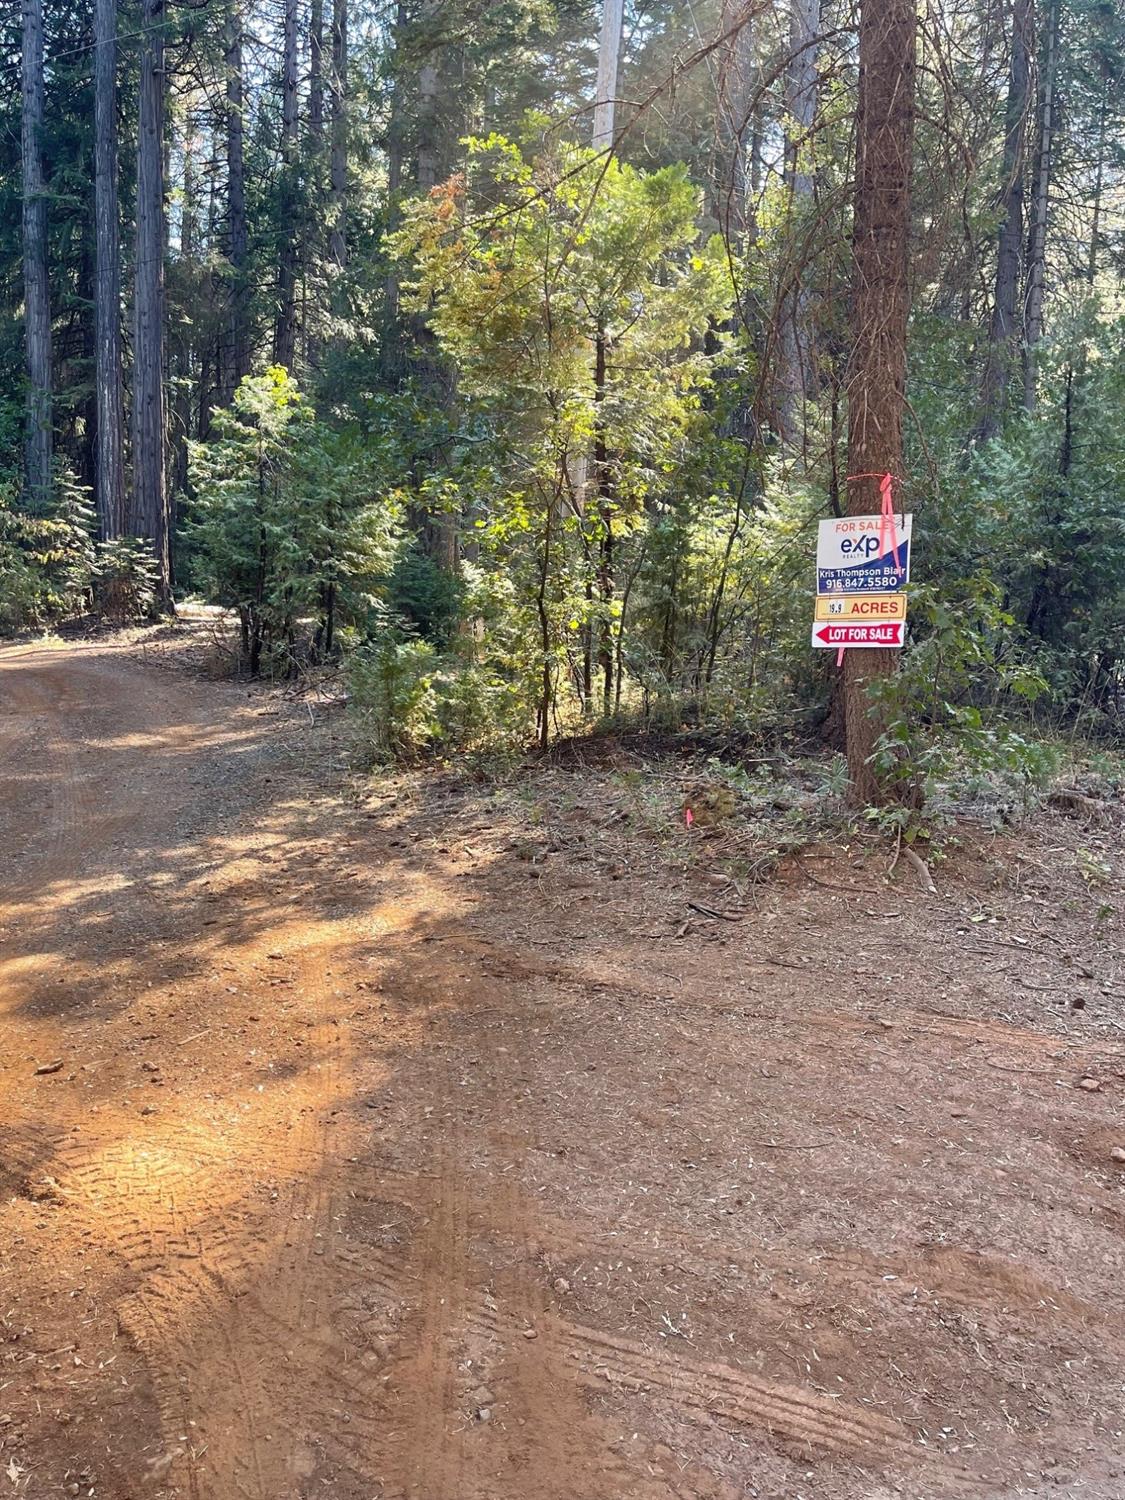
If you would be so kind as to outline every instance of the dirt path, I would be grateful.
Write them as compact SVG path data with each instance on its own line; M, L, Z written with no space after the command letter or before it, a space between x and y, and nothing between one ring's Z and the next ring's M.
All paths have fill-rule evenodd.
M1125 1143L1125 1011L1117 885L1095 899L1077 874L1060 890L1046 844L1018 887L991 874L937 902L883 886L845 858L765 894L752 920L677 937L659 920L653 871L607 871L564 852L520 859L521 830L482 792L367 807L316 787L334 750L252 694L142 667L114 647L0 650L0 1493L235 1500L861 1500L1125 1495L1125 1324L1120 1311L1125 1195L1112 1147Z

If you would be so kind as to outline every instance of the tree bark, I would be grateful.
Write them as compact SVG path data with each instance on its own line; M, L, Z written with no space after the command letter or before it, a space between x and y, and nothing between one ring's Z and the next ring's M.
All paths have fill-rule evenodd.
M1087 283L1092 290L1095 286L1097 278L1098 254L1102 219L1109 90L1110 86L1108 76L1103 82L1098 121L1098 129L1096 145L1096 168L1093 195L1090 240L1087 262Z
M169 437L171 484L169 499L170 528L174 533L177 498L186 492L188 484L188 441L192 435L195 344L191 321L174 319L168 333L168 362L173 378L169 406ZM191 288L198 286L196 265L198 224L197 220L200 176L197 155L200 143L194 111L189 107L184 118L182 152L183 169L178 254L182 285Z
M611 148L614 140L616 103L623 24L623 0L603 0L603 7L592 136L593 150L600 151Z
M52 361L50 301L47 250L47 203L42 150L45 102L43 0L23 0L22 23L21 128L22 191L22 248L26 363L28 382L25 443L25 491L28 504L39 510L49 501L52 482Z
M298 0L285 0L283 29L282 106L282 158L280 203L281 211L277 293L278 307L274 341L274 362L292 371L297 335L297 317L296 300L299 242L292 229L296 205L296 184L298 141Z
M753 68L751 12L745 0L723 0L720 23L721 35L726 38L720 57L718 88L719 97L718 132L720 152L716 177L716 217L725 240L733 246L741 246L748 227L748 162L746 144L751 128Z
M1034 410L1036 399L1035 352L1042 333L1045 295L1045 267L1054 130L1055 92L1060 23L1061 0L1049 0L1049 4L1039 97L1037 140L1032 186L1032 215L1027 254L1024 373L1024 408L1029 411Z
M859 98L857 114L853 308L853 347L849 394L849 474L856 477L849 486L849 514L879 513L879 476L888 472L901 484L906 337L909 302L908 265L914 97L916 15L914 0L862 0L859 31ZM872 707L868 689L895 671L894 651L853 647L844 653L846 739L851 801L861 806L915 800L916 793L908 783L879 776L871 760L883 726Z
M309 74L308 123L314 158L318 153L318 147L323 135L324 119L324 84L323 49L324 0L311 0L309 30Z
M96 372L96 323L95 302L96 268L95 219L92 180L85 222L80 238L79 260L76 269L75 290L80 309L79 318L81 353L80 358L85 369ZM73 447L75 476L92 497L96 494L97 474L96 450L97 440L97 408L96 381L90 380L87 391L75 400L71 442Z
M421 65L418 76L419 92L419 131L417 153L417 186L424 192L429 192L439 181L438 119L439 75L436 58L431 54Z
M792 0L790 15L790 53L786 76L786 103L790 126L785 155L789 218L795 231L790 236L791 250L784 273L788 284L781 306L778 407L780 431L789 443L797 440L798 412L808 388L810 356L808 325L808 294L802 283L805 269L798 252L801 224L814 194L814 176L809 169L810 141L816 118L818 87L817 59L819 50L820 0Z
M117 0L95 0L94 26L95 196L95 341L96 465L95 494L100 535L105 539L115 539L125 531L125 437L121 329L120 238L118 190L116 52Z
M398 0L392 32L392 48L394 60L390 82L391 95L388 113L386 142L388 214L389 225L394 228L400 216L399 197L402 186L405 153L404 144L405 121L404 80L401 62L402 41L409 21L404 0ZM399 322L400 287L396 270L392 262L384 285L384 365L391 379L401 370L403 363L402 332Z
M244 137L243 23L239 0L230 0L225 23L227 209L228 255L231 273L228 309L229 364L221 393L222 405L229 404L237 387L250 368L250 347L248 263L248 238L245 191Z
M1019 297L1024 236L1024 189L1031 52L1034 26L1032 0L1013 0L1011 56L1006 107L1000 198L1002 213L998 236L994 301L989 332L989 346L982 387L982 413L977 436L984 441L996 434L1004 411L1019 333Z
M348 0L333 0L331 46L330 105L331 114L330 139L330 172L331 200L329 218L329 257L337 275L345 269L347 257L346 217L347 213L347 84L348 50Z
M160 598L167 602L170 584L168 517L165 470L166 428L164 398L164 255L165 251L164 150L165 75L164 70L164 0L141 0L140 75L139 79L134 310L133 455L133 503L129 526L134 535L149 537L155 560Z

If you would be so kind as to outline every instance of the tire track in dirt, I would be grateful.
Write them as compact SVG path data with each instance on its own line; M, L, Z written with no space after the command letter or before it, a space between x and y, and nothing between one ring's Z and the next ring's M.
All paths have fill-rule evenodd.
M601 1391L607 1385L620 1393L658 1392L692 1413L698 1412L707 1417L724 1417L772 1435L803 1455L821 1452L860 1458L873 1469L920 1462L917 1445L899 1422L850 1403L819 1396L802 1388L752 1377L728 1365L706 1362L680 1354L673 1356L606 1332L559 1321L554 1331L565 1356L578 1364L582 1381ZM942 1478L950 1478L955 1471L943 1466Z
M748 1145L823 1122L840 1149L814 1159L817 1190L837 1170L854 1175L850 1101L822 1098L833 1065L854 1063L879 1031L854 1014L802 1012L757 1030L727 978L667 993L639 946L553 936L554 963L512 941L511 913L528 898L524 872L500 870L467 914L447 864L370 826L353 840L347 813L320 814L299 792L288 802L253 779L262 774L246 703L220 703L114 662L49 660L24 677L18 719L33 732L0 734L0 757L53 794L16 865L28 952L75 971L68 912L83 909L98 953L117 934L126 995L100 990L82 1013L13 1006L5 1016L26 1058L31 1037L65 1040L66 1069L54 1078L0 1075L16 1104L4 1132L0 1180L48 1178L42 1205L16 1204L24 1227L57 1211L70 1274L90 1278L125 1333L114 1375L112 1423L145 1432L113 1472L130 1475L105 1500L740 1500L750 1485L787 1494L814 1464L809 1494L870 1499L885 1492L972 1499L995 1492L956 1461L925 1447L916 1420L934 1421L942 1395L882 1381L883 1356L920 1356L933 1315L908 1330L887 1272L921 1286L906 1312L942 1301L989 1316L1008 1362L991 1388L1002 1388L1023 1348L1009 1310L1057 1347L1104 1323L1090 1305L1058 1294L1059 1261L1024 1279L998 1258L934 1253L897 1241L892 1254L822 1246L815 1214L797 1223L718 1217ZM792 1377L783 1322L805 1311L835 1342L823 1370L866 1359L834 1398L834 1374ZM953 1040L1014 1049L1013 1030L898 1012L916 1061ZM658 1296L682 1258L698 1314L660 1336ZM626 1258L641 1268L589 1284L558 1259ZM891 1325L885 1350L852 1337L880 1306ZM752 1070L765 1048L794 1050L781 1082ZM20 1271L41 1301L64 1283L39 1269ZM838 1055L785 1038L814 1024ZM778 1191L810 1189L776 1156ZM72 738L88 727L93 750L77 764ZM126 1367L135 1384L126 1406L115 1389ZM932 1140L932 1111L907 1141ZM931 1368L962 1373L956 1349ZM149 1061L168 1063L166 1079L147 1077Z
M23 853L15 881L5 880L5 896L42 895L45 883L62 877L73 878L75 861L88 849L87 824L96 826L104 809L113 805L122 788L98 779L95 769L85 769L86 756L79 758L72 726L93 716L113 716L113 668L100 659L74 661L69 653L14 650L0 656L0 680L4 688L7 713L22 720L23 735L15 738L13 753L22 739L34 756L9 754L44 791L42 801L45 813L43 824ZM159 718L158 708L164 700L160 690L142 676L135 682L128 717L142 723L147 715ZM26 809L17 804L15 811L22 816Z
M265 1210L252 1201L255 1176L277 1170L267 1157L244 1150L238 1162L239 1187L227 1212L209 1213L205 1199L192 1205L203 1214L192 1243L198 1247L192 1259L145 1282L131 1298L123 1320L132 1332L147 1323L148 1334L139 1339L160 1398L169 1452L176 1451L182 1403L197 1413L204 1453L196 1460L184 1450L171 1469L172 1476L189 1475L201 1500L222 1500L224 1485L232 1474L247 1500L273 1500L311 1473L309 1454L300 1436L310 1426L330 1433L333 1424L318 1419L318 1402L341 1351L324 1333L330 1326L326 1307L332 1207L329 1108L344 1093L339 1028L323 1015L308 1033L310 1047L320 1056L319 1076L297 1111L292 1143L304 1163ZM272 1378L279 1344L286 1346L285 1380L279 1388ZM291 1398L299 1390L302 1404L295 1410Z
M178 1278L175 1294L190 1305L164 1327L227 1327L226 1350L215 1355L213 1340L163 1336L158 1362L170 1372L165 1387L188 1386L207 1441L195 1480L201 1500L225 1500L223 1485L243 1450L257 1457L241 1471L240 1492L257 1500L320 1492L327 1483L339 1494L367 1494L387 1446L389 1384L400 1361L407 1305L426 1275L391 1246L369 1243L360 1211L388 1201L409 1204L417 1217L419 1196L438 1193L429 1238L443 1251L430 1283L420 1348L441 1369L439 1301L444 1278L456 1285L449 1258L466 1237L457 1231L457 1198L441 1169L422 1173L422 1194L413 1174L383 1169L378 1157L364 1153L368 1132L338 1112L357 1092L352 1043L345 1043L324 984L324 959L313 928L306 948L288 952L294 991L304 997L307 1048L318 1057L316 1083L293 1098L289 1111L292 1130L278 1153L292 1174L262 1224L237 1224L229 1257L216 1224L205 1229L198 1276L206 1276L223 1260L220 1294L194 1299L206 1315L191 1317L191 1272ZM276 1173L277 1161L258 1160L244 1142L239 1165L246 1175ZM434 1409L427 1400L419 1412L436 1437L420 1450L427 1456L437 1443ZM233 1387L244 1394L237 1411L226 1417L222 1394ZM168 1400L170 1431L180 1408ZM217 1409L225 1414L221 1424L209 1419ZM260 947L279 940L267 932Z
M10 1150L17 1187L33 1172L48 1168L72 1223L115 1258L119 1324L147 1365L165 1437L152 1479L181 1486L196 1500L228 1500L233 1490L250 1500L275 1500L304 1484L318 1461L301 1436L341 1429L340 1413L328 1410L335 1392L357 1408L370 1401L365 1386L340 1375L348 1348L333 1330L348 1295L342 1283L362 1278L366 1265L333 1265L332 1216L363 1166L349 1163L335 1181L329 1110L350 1091L340 1033L327 996L315 928L299 974L304 1054L316 1059L303 1079L289 1088L289 1127L282 1139L280 1185L267 1209L260 1201L260 1179L278 1178L278 1141L264 1117L258 1129L231 1131L225 1148L216 1149L215 1128L171 1116L139 1128L134 1114L104 1116L94 1128L46 1139L20 1135ZM44 670L15 670L7 658L4 685L15 682L24 724L34 727L37 780L50 787L43 824L3 893L12 910L22 904L35 918L26 945L32 949L59 919L43 902L43 888L103 854L115 796L130 806L122 871L134 874L136 855L170 816L166 785L157 770L160 798L145 797L149 760L160 747L163 700L177 697L177 685L150 684L144 674L129 672L130 708L122 715L110 689L116 666L51 660ZM137 744L123 752L130 786L107 785L108 809L90 795L91 777L79 777L70 735L97 699L94 718L123 745L132 740L131 724L145 726ZM374 1434L369 1425L351 1442L334 1446L354 1466ZM382 1258L375 1276L390 1299L399 1279L391 1258ZM166 715L178 747L193 718L180 707ZM216 712L200 712L204 745L214 736ZM30 743L14 747L18 765L28 765ZM279 1343L289 1351L284 1371L276 1368ZM7 1016L20 1036L29 1028Z
M667 1403L681 1415L707 1425L717 1419L731 1421L773 1441L800 1460L827 1456L859 1463L875 1472L917 1473L940 1485L942 1494L953 1488L978 1493L980 1479L962 1466L934 1459L900 1421L851 1402L822 1395L802 1387L753 1376L729 1364L703 1360L677 1349L675 1354L563 1318L551 1310L535 1316L537 1362L550 1361L559 1372L552 1390L565 1410L564 1379L576 1383L600 1398L609 1397L620 1403L650 1397ZM474 1309L469 1319L481 1335L518 1349L526 1317L518 1312L517 1299L507 1299L488 1310ZM618 1246L621 1254L632 1255L628 1246Z
M750 1375L728 1364L703 1361L677 1348L675 1354L561 1318L553 1309L542 1277L533 1292L529 1280L532 1241L553 1245L552 1227L520 1186L524 1157L538 1146L525 1125L520 1133L513 1127L492 1130L492 1141L508 1162L500 1172L493 1171L490 1210L525 1274L511 1278L499 1328L495 1314L483 1323L492 1336L519 1348L519 1322L536 1324L539 1369L566 1366L570 1379L601 1398L610 1392L618 1401L653 1396L704 1427L719 1419L739 1424L803 1460L819 1455L863 1464L872 1471L927 1474L945 1490L976 1488L980 1480L958 1464L934 1459L903 1424L893 1417L798 1386ZM730 1127L708 1094L690 1099L691 1126L701 1136ZM617 1219L613 1253L626 1259L655 1256L628 1224ZM713 1039L698 1057L696 1072L709 1079L720 1079L728 1062L720 1041ZM532 1058L518 1044L510 1065L517 1075L532 1070ZM504 1073L493 1065L484 1084L489 1093L504 1095ZM590 1243L573 1222L561 1238L587 1253ZM566 1410L566 1377L551 1383L551 1402ZM527 1118L512 1099L508 1115L513 1121ZM543 1413L536 1430L551 1430L550 1413ZM700 1038L684 1032L685 1046L696 1049ZM515 1037L524 1039L517 1021ZM667 1260L667 1245L659 1258Z
M931 1474L945 1492L973 1485L966 1472L931 1459L908 1430L896 1419L798 1387L750 1376L731 1366L670 1354L563 1319L554 1311L538 1246L552 1243L552 1225L541 1219L523 1186L527 1157L536 1147L507 1080L525 1075L533 1066L519 1027L503 1031L511 1046L497 1050L475 1036L471 1094L445 1066L438 1101L443 1144L436 1159L440 1186L429 1227L440 1243L424 1254L417 1270L432 1288L415 1335L429 1351L408 1369L409 1384L430 1393L427 1420L408 1424L406 1449L416 1456L401 1469L402 1484L388 1493L441 1497L518 1494L504 1470L490 1478L496 1420L504 1420L504 1461L515 1469L533 1463L523 1433L533 1434L537 1499L629 1495L632 1500L667 1500L679 1491L671 1477L617 1454L590 1402L657 1402L706 1429L713 1423L732 1422L796 1458L829 1457L873 1470ZM459 972L464 953L453 942L418 977L423 993L440 996ZM473 998L467 991L463 1014L446 1016L448 1053L458 1054L458 1029L472 1024ZM470 1149L461 1112L474 1114L474 1099L488 1098L492 1106ZM473 1409L475 1384L494 1408L483 1423ZM630 1255L629 1246L617 1241L618 1253Z
M412 1351L406 1356L395 1381L405 1396L405 1409L396 1414L395 1425L399 1432L396 1458L401 1484L388 1490L388 1498L407 1493L437 1497L462 1495L462 1450L454 1428L458 1420L455 1377L458 1347L469 1293L469 1198L460 1151L461 1135L454 1118L449 1130L436 1139L432 1161L433 1187L417 1237L417 1251L411 1270L422 1295L407 1326ZM449 1080L444 1078L445 1097L449 1099Z

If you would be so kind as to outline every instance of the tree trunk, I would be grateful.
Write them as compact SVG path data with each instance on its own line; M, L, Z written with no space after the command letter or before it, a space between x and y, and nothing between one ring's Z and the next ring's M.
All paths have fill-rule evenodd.
M607 356L607 337L604 329L599 327L595 339L594 396L595 409L593 458L596 480L598 526L598 583L601 611L599 626L598 661L602 676L602 712L607 719L614 709L614 666L612 609L615 591L614 531L613 527L614 507L613 482L606 439L603 409L608 383Z
M450 136L442 115L441 80L448 67L445 52L431 35L424 39L426 52L418 72L419 111L416 162L416 184L427 193L445 176L450 167ZM425 319L415 317L413 324L413 376L433 406L450 409L456 375L440 358L437 342ZM418 530L425 553L442 573L457 574L460 561L460 516L426 507L418 515ZM448 450L440 446L433 451L428 462L438 468ZM426 11L426 20L432 22L438 14L438 7L431 2Z
M347 256L346 218L347 212L347 77L348 55L348 13L347 0L333 0L330 90L331 125L330 164L331 201L329 217L329 258L337 276L345 269Z
M96 371L96 330L95 293L96 277L93 188L92 184L80 240L80 257L78 262L75 289L79 310L82 367L90 371ZM76 400L73 419L74 423L75 473L79 482L92 496L96 494L97 472L96 450L97 444L97 400L95 381L91 380L86 391Z
M779 425L783 436L791 443L797 440L798 417L809 383L810 343L808 328L808 294L803 284L802 224L814 195L814 177L810 170L811 138L816 118L818 87L817 59L819 50L820 0L792 0L790 15L790 53L786 76L786 104L792 130L786 142L785 165L788 193L788 213L792 230L785 274L787 285L780 309L778 402Z
M401 189L404 160L404 131L405 127L404 86L401 57L404 36L408 23L408 16L404 0L398 0L395 22L392 28L394 62L390 82L391 96L388 114L386 149L388 184L388 195L393 205Z
M1108 75L1103 83L1099 112L1096 151L1096 168L1093 195L1090 240L1086 270L1087 282L1091 290L1096 286L1099 242L1101 234L1109 93L1109 80Z
M849 395L849 475L858 476L850 484L848 509L851 514L879 513L881 474L889 473L901 483L906 333L909 304L908 263L914 95L916 13L914 0L862 0L859 30L859 96L856 127L856 174L854 239L853 348ZM895 652L854 647L844 654L846 738L851 800L860 805L914 800L913 786L878 776L871 760L883 727L869 700L869 687L894 673Z
M95 0L94 28L95 196L95 332L96 470L95 493L100 535L105 539L114 539L125 531L125 497L124 410L120 306L121 300L116 99L116 42L117 0Z
M324 0L311 0L309 31L309 73L308 124L312 158L319 161L324 129L324 77L323 54Z
M323 329L320 315L323 293L324 205L325 113L324 0L309 0L309 87L307 105L307 131L302 149L304 163L305 189L302 218L300 260L302 355L305 365L315 369L320 363L320 346Z
M716 175L716 217L725 240L733 247L741 247L748 227L748 165L746 143L751 128L753 68L752 45L752 12L744 0L723 0L720 25L724 43L720 59L718 86L719 99L718 130L720 153Z
M403 179L405 118L404 97L404 80L401 68L402 43L408 22L405 0L398 0L395 21L392 27L392 45L394 61L390 82L391 95L389 107L386 140L388 214L389 227L395 227L400 216L399 199ZM392 262L384 283L384 367L392 381L403 366L403 339L399 319L400 288L396 269Z
M999 228L994 302L990 325L988 354L982 387L982 413L977 436L984 441L996 434L1004 411L1019 330L1018 308L1024 235L1024 188L1031 51L1033 38L1033 0L1014 0L1012 37L1000 195L1002 216Z
M28 382L25 445L25 492L30 506L40 510L49 500L52 478L52 364L50 303L47 250L47 203L42 151L45 102L43 0L23 0L22 22L21 129L22 187L22 244L26 361Z
M133 498L131 532L150 539L155 559L160 599L168 600L170 569L165 459L164 358L164 266L165 236L163 139L165 99L164 47L164 0L141 0L140 72L138 98L138 121L134 314L133 445Z
M438 123L437 116L439 89L439 76L436 58L430 54L419 69L419 132L417 154L417 186L424 192L428 192L437 184L439 177Z
M177 498L186 492L188 484L188 442L192 434L195 345L192 323L181 318L174 320L169 331L168 363L174 375L171 391L169 445L171 456L170 527L174 534ZM199 177L197 154L199 146L194 112L189 108L184 119L182 192L178 254L183 285L193 288L198 285L196 268Z
M615 114L623 24L623 0L603 0L603 7L592 137L593 149L599 151L611 148L614 140Z
M244 134L243 24L239 0L233 0L227 11L225 56L226 84L227 232L231 282L228 307L229 366L221 393L222 405L228 405L236 389L250 368L250 348L248 262L248 239L245 192Z
M1060 22L1061 0L1049 0L1049 5L1039 98L1037 139L1032 188L1032 219L1028 243L1025 323L1024 408L1029 411L1034 410L1036 399L1035 352L1042 332L1045 294L1045 268L1051 167L1054 132L1055 93Z
M786 75L786 107L792 123L792 132L786 144L786 167L794 195L799 199L806 199L812 196L814 180L810 167L809 139L815 124L818 92L818 68L820 17L820 0L792 0L790 15L790 52Z
M281 216L279 225L280 247L278 270L278 307L274 341L274 362L292 371L297 335L296 299L299 241L292 228L295 214L298 135L298 0L285 0L283 31L282 106L282 159L280 200Z

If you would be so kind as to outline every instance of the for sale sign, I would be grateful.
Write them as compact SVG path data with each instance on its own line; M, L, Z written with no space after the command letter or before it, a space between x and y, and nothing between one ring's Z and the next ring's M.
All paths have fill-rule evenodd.
M840 623L847 621L905 621L907 608L907 597L905 593L882 593L884 594L820 595L815 600L815 618L819 621L828 620Z
M903 588L909 578L913 515L906 513L892 516L884 514L850 516L823 520L819 524L817 555L817 595L851 595L895 592Z
M904 639L905 621L899 620L882 623L814 623L812 633L812 646L819 648L839 650L850 647L902 648Z

